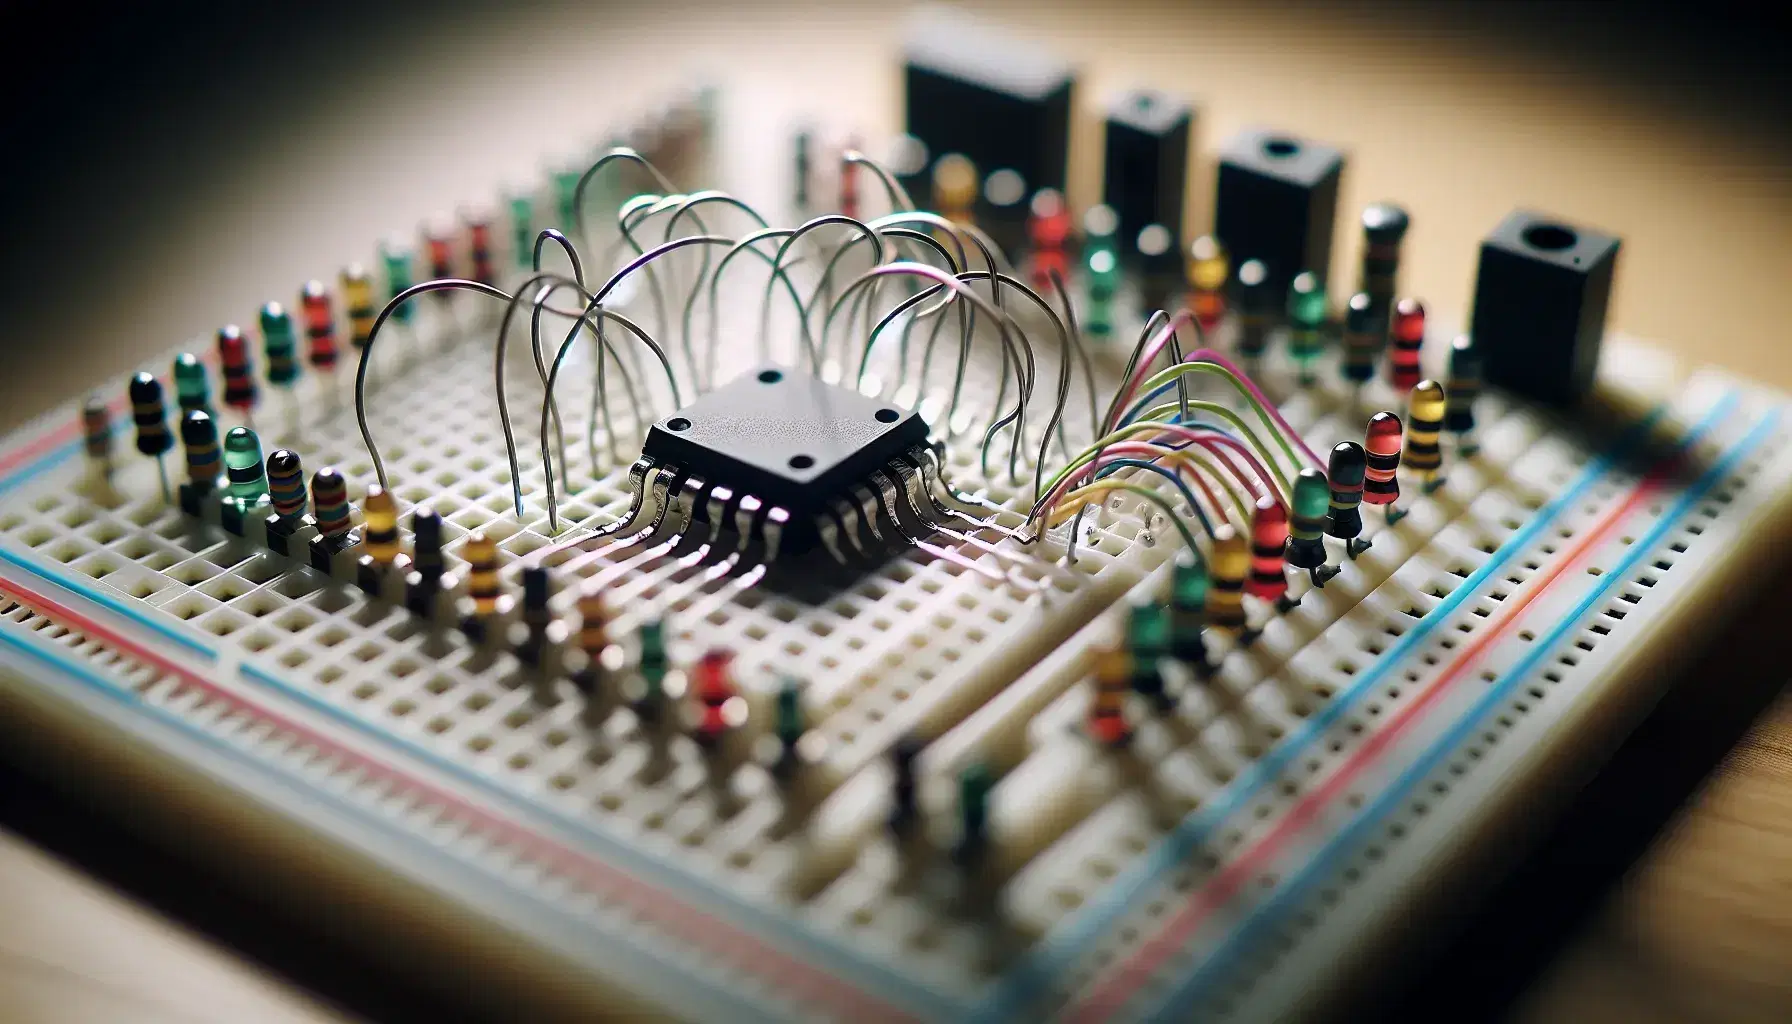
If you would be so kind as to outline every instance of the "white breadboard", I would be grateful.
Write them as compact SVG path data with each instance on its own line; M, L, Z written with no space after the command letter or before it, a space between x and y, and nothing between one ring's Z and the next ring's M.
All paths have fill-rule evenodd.
M83 464L72 405L15 434L0 456L0 652L6 728L138 761L129 791L110 794L179 832L199 800L221 828L203 850L252 884L288 889L296 906L362 892L368 917L408 922L418 951L454 943L492 970L488 1007L577 1017L640 1006L694 1019L1275 1019L1311 1009L1443 885L1465 851L1549 793L1552 769L1664 684L1661 670L1761 568L1754 553L1792 518L1792 432L1777 397L1715 374L1650 373L1641 382L1605 381L1612 426L1599 436L1492 394L1481 400L1482 450L1391 532L1372 519L1373 547L1244 650L1226 651L1219 672L1163 716L1140 707L1134 744L1116 753L1082 736L1091 648L1116 640L1129 593L1161 594L1178 534L1121 500L1064 565L1063 531L1028 550L990 530L974 541L943 535L880 566L787 591L707 552L642 544L567 573L552 607L568 615L577 577L606 573L623 636L649 611L667 616L675 662L731 647L756 731L766 730L780 678L800 678L818 761L797 787L749 762L719 778L689 742L662 743L624 709L594 724L568 681L534 677L511 656L268 550L258 524L239 539L163 503L153 468L122 435L109 482ZM446 520L450 560L474 528L497 538L509 564L550 544L536 418L541 392L523 330L507 367L527 511L517 518L491 379L493 323L476 300L426 298L413 325L381 338L371 376L369 420L402 507L428 504ZM350 372L263 394L263 443L344 469L357 502L373 475L349 399ZM618 461L584 443L592 361L580 348L557 394L568 436L566 522L600 524L623 514L638 428L617 405ZM975 761L993 769L991 872L973 887L949 861L957 773ZM928 741L918 765L932 857L897 850L887 833L890 749L905 734ZM1314 449L1361 432L1362 413L1334 388L1297 393L1277 363L1261 379ZM947 447L955 486L1013 508L1031 488L978 470L982 412ZM727 319L720 380L755 360L751 317ZM1607 367L1661 364L1643 349L1612 341ZM985 402L996 371L983 351L972 381ZM267 858L269 836L306 852ZM1089 432L1072 394L1073 437ZM1058 354L1045 342L1044 391ZM647 317L640 294L619 308ZM653 416L673 408L657 387Z

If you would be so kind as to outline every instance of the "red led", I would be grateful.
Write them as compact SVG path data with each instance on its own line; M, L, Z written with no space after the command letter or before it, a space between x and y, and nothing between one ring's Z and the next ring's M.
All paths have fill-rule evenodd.
M1366 465L1363 501L1373 505L1390 505L1399 498L1397 475L1402 449L1402 422L1397 415L1389 411L1375 413L1367 425L1364 444L1366 455Z
M733 652L718 647L705 653L692 671L692 692L696 705L695 737L702 743L714 743L730 730L738 726L744 717L745 705L739 696L732 677Z
M237 325L227 325L219 330L217 338L221 369L224 380L223 400L226 405L246 412L255 406L257 394L247 343Z
M312 280L305 285L301 294L301 311L306 330L308 359L311 365L320 370L329 370L336 364L338 357L336 330L330 296L321 281Z
M1411 391L1421 378L1420 353L1424 337L1426 312L1421 302L1411 297L1399 300L1395 307L1391 324L1390 379L1395 390L1403 394Z

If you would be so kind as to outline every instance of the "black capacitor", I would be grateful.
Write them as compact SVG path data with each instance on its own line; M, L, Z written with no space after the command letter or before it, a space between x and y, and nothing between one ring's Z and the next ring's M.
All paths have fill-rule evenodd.
M1235 287L1238 294L1239 329L1238 348L1241 355L1251 359L1261 358L1266 351L1269 333L1278 311L1278 293L1271 291L1267 283L1267 269L1260 260L1246 260L1237 270Z
M1364 235L1361 275L1361 288L1370 296L1372 314L1383 333L1387 331L1394 297L1402 242L1410 224L1410 218L1405 210L1391 202L1376 202L1365 207L1361 217Z
M1171 241L1171 233L1164 225L1148 224L1138 234L1130 247L1136 254L1139 270L1139 290L1142 306L1141 315L1147 317L1156 310L1169 310L1171 296L1180 283L1181 254Z
M1253 258L1264 262L1271 293L1285 294L1294 276L1307 270L1325 279L1328 275L1338 194L1345 161L1341 151L1325 144L1267 130L1250 130L1233 137L1222 149L1217 178L1215 232L1236 265Z
M1188 177L1189 147L1194 117L1192 107L1183 100L1151 91L1132 91L1118 98L1107 110L1104 128L1104 202L1118 213L1120 238L1133 239L1149 224L1160 224L1170 231L1172 248L1180 251Z
M1572 404L1587 394L1593 385L1621 239L1532 212L1514 211L1482 241L1470 332L1480 353L1486 381L1522 395L1557 404Z
M1009 168L1021 175L1030 189L1065 187L1074 76L1069 64L963 15L945 9L926 9L912 22L905 47L905 130L923 142L932 154L961 153L981 169Z

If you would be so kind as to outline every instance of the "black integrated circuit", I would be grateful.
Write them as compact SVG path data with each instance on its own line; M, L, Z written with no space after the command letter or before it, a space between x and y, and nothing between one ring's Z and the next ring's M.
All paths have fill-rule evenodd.
M843 514L859 515L876 488L876 476L893 466L906 467L910 451L926 445L929 428L921 416L788 368L766 365L754 369L652 425L643 449L644 459L681 482L680 490L691 497L692 518L763 540L772 552L799 553L815 546Z

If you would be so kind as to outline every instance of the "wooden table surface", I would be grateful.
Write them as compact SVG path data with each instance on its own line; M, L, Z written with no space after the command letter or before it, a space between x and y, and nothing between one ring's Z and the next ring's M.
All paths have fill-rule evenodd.
M897 16L882 8L727 8L694 20L655 11L594 15L556 10L489 23L447 16L379 36L294 91L280 81L294 70L248 70L196 115L161 127L151 175L72 165L70 180L93 193L68 219L77 232L109 231L104 244L86 247L82 276L40 268L12 323L21 338L78 337L85 358L68 360L66 345L10 346L5 419L12 423L185 337L200 334L329 269L373 228L402 227L529 173L569 140L594 139L617 113L698 70L724 82L730 136L751 142L764 170L784 159L783 115L802 110L886 129L897 121L898 83L890 45ZM1792 356L1779 311L1792 276L1792 198L1781 141L1701 114L1664 66L1656 90L1616 84L1570 59L1502 53L1494 40L1311 10L1285 14L1109 2L1097 6L993 5L1084 67L1071 198L1081 204L1094 194L1093 113L1104 93L1140 83L1187 91L1201 103L1198 145L1206 151L1244 125L1267 124L1345 144L1352 152L1342 206L1396 196L1415 214L1402 284L1448 320L1465 311L1477 239L1513 206L1527 205L1620 233L1625 241L1612 325L1791 390ZM1515 1004L1524 1020L1792 1020L1792 699L1780 699L1729 752L1575 937ZM15 838L0 833L0 1021L336 1021L340 1015L130 899L100 887ZM1337 252L1340 280L1357 250L1347 225ZM1211 166L1197 179L1197 197L1210 195ZM1683 738L1652 718L1663 744Z

